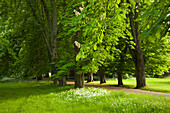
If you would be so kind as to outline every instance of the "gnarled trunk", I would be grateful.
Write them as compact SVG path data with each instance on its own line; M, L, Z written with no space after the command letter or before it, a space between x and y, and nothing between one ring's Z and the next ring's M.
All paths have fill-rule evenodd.
M93 73L91 72L90 74L89 72L87 76L88 78L87 82L93 82Z

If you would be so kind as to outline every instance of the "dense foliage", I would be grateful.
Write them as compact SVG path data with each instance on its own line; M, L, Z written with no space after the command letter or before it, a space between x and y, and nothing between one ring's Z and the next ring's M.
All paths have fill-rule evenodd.
M0 78L7 76L25 78L39 77L52 71L52 77L58 79L63 86L64 78L70 75L75 75L75 80L80 81L77 77L81 78L88 73L95 73L101 76L106 75L110 76L117 75L120 85L122 85L122 77L128 75L137 77L137 87L139 88L145 86L145 76L161 75L168 71L170 62L169 57L170 48L169 47L169 8L170 2L167 0L162 1L156 0L145 0L141 1L135 0L62 0L22 0L24 1L16 0L7 0L9 1L0 0L0 67ZM74 42L78 42L80 47L78 51L76 50L76 46L74 46Z

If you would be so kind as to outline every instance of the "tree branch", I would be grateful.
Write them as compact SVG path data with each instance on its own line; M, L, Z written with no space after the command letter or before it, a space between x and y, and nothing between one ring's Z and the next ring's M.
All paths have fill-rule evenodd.
M46 44L48 52L51 54L49 55L52 55L49 42L47 38L46 34L43 28L42 24L39 20L35 12L35 11L30 3L30 2L27 1L28 4L32 11L33 15L35 19L38 23L39 24L41 29L43 29L41 31Z
M52 25L49 14L46 3L45 4L45 0L41 0L42 3L44 7L44 11L47 18L48 24L50 31L49 29L50 34L51 44L51 46L53 46L52 41L53 43L53 30Z
M135 43L137 43L137 39L135 31L134 23L133 16L132 9L129 5L130 12L129 13L130 25L133 38ZM129 2L131 1L127 0L127 3L131 3Z

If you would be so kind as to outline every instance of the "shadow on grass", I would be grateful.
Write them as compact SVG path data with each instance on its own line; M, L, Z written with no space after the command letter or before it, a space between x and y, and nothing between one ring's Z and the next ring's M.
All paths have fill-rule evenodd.
M9 83L0 83L0 102L13 99L14 100L16 99L23 98L31 96L37 96L53 93L58 93L64 91L69 90L73 88L73 85L68 85L64 87L58 86L58 84L56 85L52 84L54 83L46 82L27 82L29 83L23 82L20 83L16 82L13 82Z

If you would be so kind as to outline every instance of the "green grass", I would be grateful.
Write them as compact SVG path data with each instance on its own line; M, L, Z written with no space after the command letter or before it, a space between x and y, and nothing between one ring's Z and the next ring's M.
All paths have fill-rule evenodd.
M155 91L159 92L170 93L170 78L146 78L146 80L147 86L141 89L146 90ZM124 85L120 87L132 88L135 88L136 84L136 79L132 78L133 79L123 79L123 83ZM106 82L108 82L101 85L115 85L116 87L117 83L117 79L107 79ZM95 82L90 82L93 84L100 84L100 81L93 81Z
M170 113L170 99L168 98L152 96L153 95L132 94L124 92L108 91L104 89L91 88L73 89L73 86L60 87L52 84L52 82L48 81L43 81L39 82L25 82L15 83L17 82L9 83L0 83L0 113L152 113Z

